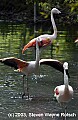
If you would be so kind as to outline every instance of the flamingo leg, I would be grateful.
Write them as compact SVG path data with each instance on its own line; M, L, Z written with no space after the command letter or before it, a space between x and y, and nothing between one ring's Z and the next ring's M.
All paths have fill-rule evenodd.
M65 106L65 116L66 114L67 106ZM67 120L66 117L67 116L63 117L63 120Z
M25 75L23 75L23 89L22 100L24 98L25 94L25 90L24 83L24 79Z
M28 76L27 79L27 94L29 100L29 91L28 80Z
M23 91L22 98L23 100L24 96L27 96L29 100L29 93L28 80L28 76L27 79L27 84L26 82L27 85L25 90L25 80L24 79L26 75L23 75ZM25 91L26 91L26 92L25 93Z
M53 45L51 43L51 60L52 58L52 57Z
M66 105L65 108L65 115L66 115L67 107ZM65 116L65 120L66 120L66 116Z
M64 109L63 112L65 115L63 118L63 120L67 120L66 117L67 105L64 103L62 103L62 109Z

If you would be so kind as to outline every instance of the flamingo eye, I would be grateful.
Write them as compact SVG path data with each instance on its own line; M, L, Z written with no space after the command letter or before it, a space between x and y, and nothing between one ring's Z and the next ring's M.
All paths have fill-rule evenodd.
M55 91L56 95L59 95L59 92L57 88L56 89Z

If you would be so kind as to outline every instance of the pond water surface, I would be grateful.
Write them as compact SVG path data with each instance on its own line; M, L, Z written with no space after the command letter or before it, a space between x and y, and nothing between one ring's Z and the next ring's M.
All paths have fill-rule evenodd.
M30 95L32 99L30 100L22 99L23 88L22 81L22 74L14 71L13 69L4 65L0 63L0 120L48 120L63 120L63 118L59 115L64 111L54 98L53 93L54 88L58 85L63 84L63 74L56 70L50 67L45 65L40 67L39 75L34 75L29 76L29 87ZM53 45L53 49L51 53L51 46L47 47L46 49L41 52L40 58L50 58L57 59L63 62L66 61L69 63L69 71L70 75L69 82L72 87L73 87L74 91L74 95L72 100L68 103L67 112L67 113L72 114L72 116L68 116L66 120L78 120L78 48L77 44L74 44L74 42L66 41L66 37L64 33L61 32L62 34L59 33L58 38L54 41ZM26 54L22 55L21 51L25 43L26 43L31 39L33 38L32 32L30 33L28 27L27 29L25 24L4 24L4 23L0 25L0 58L9 57L15 57L26 60L27 61L35 60L35 54L34 49L29 49L24 53ZM58 42L59 43L59 47L57 47ZM55 114L54 115L54 116L51 115Z

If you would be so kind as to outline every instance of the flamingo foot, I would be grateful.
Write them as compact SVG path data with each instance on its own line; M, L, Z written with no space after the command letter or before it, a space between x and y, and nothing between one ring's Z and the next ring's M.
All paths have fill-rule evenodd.
M22 100L24 98L25 94L24 92L22 95Z
M28 93L23 93L22 95L22 99L26 98L27 99L29 100L29 93L27 92Z

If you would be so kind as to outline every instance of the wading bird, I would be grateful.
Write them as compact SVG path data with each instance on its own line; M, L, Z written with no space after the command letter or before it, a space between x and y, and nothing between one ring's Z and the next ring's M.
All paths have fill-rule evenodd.
M34 47L36 44L36 39L39 38L40 40L38 43L40 47L44 47L51 44L52 43L55 38L56 40L57 34L57 29L53 16L53 14L57 14L61 13L58 9L54 8L51 10L51 20L54 32L52 35L47 34L41 35L35 38L30 41L29 42L27 45L25 45L22 51L23 54L24 52L27 48Z
M56 87L54 90L54 96L55 96L57 100L61 105L68 102L72 99L73 95L73 88L69 85L68 80L68 63L66 62L65 61L63 65L64 71L64 84Z
M36 73L39 67L39 52L38 39L36 41L36 60L34 61L27 62L20 59L19 59L12 57L0 59L0 63L1 62L7 65L15 68L16 69L18 70L16 71L22 72L24 74L23 77L23 88L24 92L22 96L22 98L27 94L29 100L29 91L28 82L28 78L29 74L34 73ZM27 77L27 93L25 92L24 83L24 78L25 74Z
M52 59L43 59L39 60L39 48L35 48L37 49L36 52L36 61L33 61L27 62L17 58L12 57L4 58L0 59L0 62L5 64L6 65L7 65L14 68L15 69L19 72L22 72L23 74L23 91L24 89L23 93L24 92L22 96L22 99L26 94L29 100L29 94L28 79L28 75L30 75L32 73L36 73L39 67L39 65L48 65L63 73L64 69L63 71L63 63L60 62L60 61ZM27 78L27 91L25 90L24 85L24 78L26 74Z
M63 63L60 62L60 61L52 59L41 59L39 62L39 53L38 55L39 51L37 48L36 53L37 53L36 56L36 61L33 61L27 62L17 58L12 57L4 58L0 59L0 62L5 64L6 65L7 65L14 68L15 69L19 72L22 72L23 74L23 92L24 92L22 96L22 99L26 94L29 100L29 93L28 80L28 76L32 73L36 73L39 67L39 65L48 65L63 73L64 69L63 71ZM24 78L26 74L27 78L27 91L25 90L24 85Z

